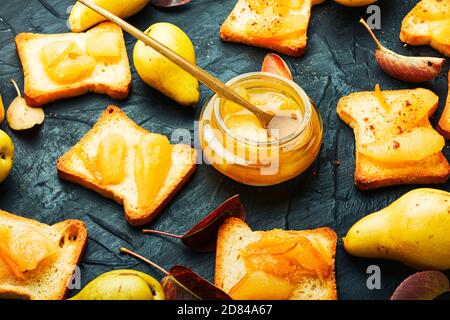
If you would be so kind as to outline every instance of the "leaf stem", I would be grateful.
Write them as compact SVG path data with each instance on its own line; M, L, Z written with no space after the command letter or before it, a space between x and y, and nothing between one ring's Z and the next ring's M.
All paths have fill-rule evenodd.
M148 234L154 234L159 235L166 236L178 239L181 239L182 237L183 236L176 235L169 233L157 230L153 230L145 229L141 232Z
M150 260L126 248L122 247L121 246L120 251L121 253L125 253L145 262L158 270L164 274L179 286L188 292L197 299L199 300L203 300L202 298L188 288L166 270Z
M170 275L168 271L158 265L150 260L128 249L123 247L121 247L120 250L120 252L130 255L136 258L145 262L158 270L167 276L169 276Z
M368 25L365 20L361 18L359 22L366 28L371 36L374 40L378 47L380 49L384 48L381 44L378 39L375 35L372 30Z
M20 90L15 80L13 79L10 80L10 81L13 85L14 86L17 93L18 97L22 97Z

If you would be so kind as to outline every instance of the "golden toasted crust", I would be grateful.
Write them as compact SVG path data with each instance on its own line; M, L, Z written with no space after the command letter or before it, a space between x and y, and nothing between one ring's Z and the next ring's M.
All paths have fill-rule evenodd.
M88 239L87 232L85 225L82 221L78 220L67 220L56 224L52 226L59 230L63 234L67 232L76 233L77 237L76 241L78 244L74 253L71 260L67 261L68 265L75 266L80 264L86 248L88 243ZM53 298L57 300L63 300L67 292L67 284L72 277L72 273L67 273L60 283L66 284L60 290Z
M449 71L448 78L448 94L445 108L442 114L437 128L440 133L447 139L450 139L450 73Z
M404 184L436 184L446 182L450 174L450 165L442 152L436 153L418 161L410 161L400 164L396 163L391 164L378 162L356 151L355 178L355 184L357 188L364 190L377 188L386 186ZM355 141L356 149L358 149L360 144L364 142L373 141L374 137L370 129L374 125L383 121L380 113L376 111L379 103L377 102L373 92L357 92L341 98L338 103L337 110L339 117L353 129L355 134ZM428 116L431 116L436 110L438 106L438 97L430 91L425 89L417 89L413 90L391 90L383 91L384 96L391 100L398 100L404 105L408 105L408 101L429 104L429 109ZM427 117L419 122L418 126L432 128ZM360 121L364 116L366 121Z
M394 168L386 165L380 165L367 159L360 160L361 155L357 153L357 163L355 171L355 183L356 187L362 190L368 190L392 185L411 184L441 184L447 181L450 174L449 163L441 151L437 154L433 155L421 160L421 163L406 164L403 168L397 164ZM367 167L379 169L368 172Z
M430 27L440 22L438 21L428 21L423 19L420 15L427 12L438 9L448 12L450 9L450 0L422 0L406 15L402 22L400 37L401 41L414 46L425 45L429 45L443 54L450 57L450 46L448 45L441 44L433 40L430 34Z
M65 268L57 268L54 273L58 275L57 282L54 281L48 282L48 279L40 278L40 274L32 274L30 282L37 283L42 287L47 288L45 292L54 292L42 298L39 293L32 289L25 282L22 286L20 283L8 284L0 279L0 298L9 298L33 300L60 300L64 299L68 289L67 285L72 276L76 266L80 263L88 242L87 231L83 222L79 220L65 220L52 226L53 229L60 234L61 240L60 245L63 250L70 250L69 257L59 258L53 263L56 265L63 265ZM36 227L40 227L47 226L35 220L22 217L0 210L0 223L4 220L12 221L20 225L32 225ZM64 242L67 236L69 243Z
M279 38L276 32L270 37L265 38L260 36L258 30L264 31L274 28L275 19L271 22L261 15L255 15L248 0L239 0L234 9L221 27L220 32L221 39L225 41L242 43L255 46L267 48L284 54L296 57L303 55L305 53L307 44L307 29L310 18L312 6L323 2L325 0L305 0L302 9L300 10L304 19L305 28L297 31L290 36L285 38ZM244 25L251 22L252 28L256 32L252 34L248 32ZM264 5L271 6L275 5L271 0Z
M127 126L122 125L123 133L126 134L131 130L129 128L142 134L150 133L148 131L140 127L130 119L126 115L121 109L115 106L109 106L102 114L97 122L91 130L71 149L60 158L57 163L57 168L59 176L63 179L80 184L85 187L97 192L103 196L114 200L118 203L124 205L126 221L133 226L138 226L146 224L156 217L189 179L195 170L196 151L187 145L174 145L172 155L180 155L184 161L179 163L173 161L172 168L176 167L175 173L172 177L169 170L169 184L165 183L165 190L164 194L158 196L155 204L149 211L138 208L132 206L129 196L99 184L89 173L81 172L74 164L75 159L77 152L77 148L93 140L98 140L98 135L100 131L107 130L109 121L114 117Z
M224 221L224 222L219 229L217 237L216 252L215 269L214 282L216 286L223 289L223 285L226 274L225 255L230 245L228 241L228 235L234 232L237 228L242 229L244 233L249 233L253 231L250 228L245 222L240 219L231 217Z
M214 281L216 286L225 290L224 285L227 280L228 272L234 272L234 267L237 270L239 262L236 260L234 265L227 264L227 256L230 255L230 251L240 250L248 244L258 240L265 231L257 231L253 232L245 222L237 218L231 217L226 220L219 229L217 240L217 244L215 270L215 277ZM332 270L327 278L322 280L326 283L325 295L315 296L314 292L310 292L306 295L311 299L337 300L337 294L335 272L335 257L337 241L337 235L332 229L325 227L312 230L305 230L299 231L285 230L286 234L296 234L308 236L316 236L327 249L331 253L330 258L332 261ZM303 288L300 283L295 291L308 291L308 288ZM295 294L291 299L302 299L303 295ZM238 242L245 242L245 245L239 246Z
M18 34L15 39L18 55L23 67L24 79L24 96L28 104L33 107L39 107L53 101L65 98L69 98L91 92L106 94L115 99L127 99L131 85L131 73L124 39L122 29L114 23L108 22L103 22L90 31L102 31L113 32L119 34L121 54L120 59L105 65L99 62L96 68L91 75L86 78L76 82L67 84L61 84L53 82L46 73L40 59L40 51L43 46L55 41L68 40L77 42L81 46L85 37L85 33L45 34L23 33Z

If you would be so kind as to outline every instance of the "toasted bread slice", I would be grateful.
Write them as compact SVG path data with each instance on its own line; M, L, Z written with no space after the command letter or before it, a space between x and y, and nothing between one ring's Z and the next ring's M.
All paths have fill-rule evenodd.
M371 189L385 186L403 184L420 184L443 183L447 180L450 174L450 167L444 155L440 152L428 156L418 161L406 161L402 163L389 163L376 161L356 151L355 185L361 189ZM338 101L337 112L340 118L354 130L355 138L355 144L357 151L362 144L370 143L376 141L374 131L386 121L386 114L374 92L356 92L342 98ZM405 90L383 91L384 98L388 104L396 104L402 107L406 108L420 104L427 104L429 117L434 113L438 105L438 97L429 90L419 88L412 90ZM430 120L426 117L419 122L416 126L431 128Z
M259 240L265 231L252 231L245 222L237 218L231 218L227 219L220 228L218 234L215 271L215 285L228 293L247 273L245 262L240 257L240 253L246 246ZM337 237L334 231L329 228L321 228L313 230L293 231L282 231L287 234L296 234L303 235L310 238L312 237L320 243L327 253L332 264L332 269L327 278L321 280L317 277L305 274L295 287L291 300L337 300L337 294L335 276L335 257Z
M24 95L28 104L33 107L38 107L56 100L77 96L89 92L104 93L115 99L124 99L128 97L131 84L131 75L129 63L122 30L118 25L110 22L104 22L87 32L113 32L119 35L119 43L121 55L117 59L105 61L99 61L91 74L81 80L71 83L63 84L53 81L48 75L40 58L40 52L44 46L57 41L74 41L80 49L84 50L86 39L86 33L45 34L21 33L16 36L16 45L19 57L23 67L24 77Z
M422 0L407 14L402 23L400 35L400 40L408 44L416 46L421 45L429 45L443 54L450 57L450 45L443 44L438 42L433 39L431 30L437 26L441 25L443 23L449 23L450 15L448 15L450 11L450 0ZM428 16L430 13L438 14L433 17ZM440 19L445 16L447 14L448 20ZM439 17L442 13L443 16Z
M79 184L95 191L108 198L113 199L124 206L126 220L133 226L139 226L149 223L167 204L176 193L188 180L196 168L196 151L188 145L179 144L173 146L172 157L172 164L162 187L157 194L151 207L145 210L137 205L138 194L134 174L135 148L143 134L150 133L139 126L127 117L125 113L115 106L109 106L102 114L98 121L90 131L71 149L60 158L57 163L58 174L62 178ZM103 137L113 132L124 136L128 145L128 152L126 158L126 173L123 181L116 185L105 186L99 183L95 177L86 167L79 155L78 148L82 148L87 155L91 158L95 157L99 144Z
M265 1L255 0L239 0L234 9L223 24L220 30L220 36L225 41L236 42L271 49L284 54L296 57L303 55L306 49L307 43L307 33L311 12L311 6L322 3L325 0L307 0L290 2L292 7L287 7L279 11L282 6L287 4L290 1L278 0L269 0Z
M450 73L449 71L448 78L448 86L449 90L448 91L448 95L445 108L442 114L438 124L438 130L446 139L450 139Z
M18 216L0 210L0 224L15 227L31 227L38 228L39 232L49 237L59 244L61 248L60 252L56 258L49 263L35 269L27 272L24 281L13 277L4 277L0 278L0 298L28 299L35 300L59 300L63 299L68 288L68 284L74 272L75 268L80 261L87 243L87 232L84 223L78 220L67 220L56 224L52 226L40 223L34 220Z

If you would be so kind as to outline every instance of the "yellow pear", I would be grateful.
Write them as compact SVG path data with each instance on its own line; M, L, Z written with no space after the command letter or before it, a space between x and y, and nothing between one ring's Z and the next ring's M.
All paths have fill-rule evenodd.
M70 27L73 32L82 32L101 22L108 20L79 2L76 3L71 11L69 18L69 23ZM135 14L145 7L149 2L149 0L129 0L125 1L121 0L90 0L95 4L105 9L122 18L126 18Z
M344 239L344 248L349 254L361 257L382 258L399 261L417 269L450 270L450 193L436 189L422 188L407 193L387 207L365 217L352 226Z
M200 95L199 90L199 84L197 79L139 40L135 46L133 56L135 68L144 82L183 105L192 106L198 103ZM169 23L155 23L144 32L148 35L168 47L193 64L196 64L196 57L194 47L188 36L178 27Z
M11 139L4 131L0 130L0 183L4 181L12 170L14 159L14 145Z
M75 296L69 300L164 300L164 292L162 287L158 281L145 273L133 270L115 270L100 275L88 284Z

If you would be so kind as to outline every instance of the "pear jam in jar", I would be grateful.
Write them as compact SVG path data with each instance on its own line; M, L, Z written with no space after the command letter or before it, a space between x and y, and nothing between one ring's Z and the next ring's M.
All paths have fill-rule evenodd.
M262 126L255 115L243 107L214 95L205 105L200 116L199 132L201 145L205 160L225 175L241 183L256 186L265 186L277 184L295 177L305 171L317 157L319 153L323 135L322 122L318 112L304 91L294 82L275 74L260 72L243 74L231 80L227 84L243 97L260 109L275 116L267 129Z

